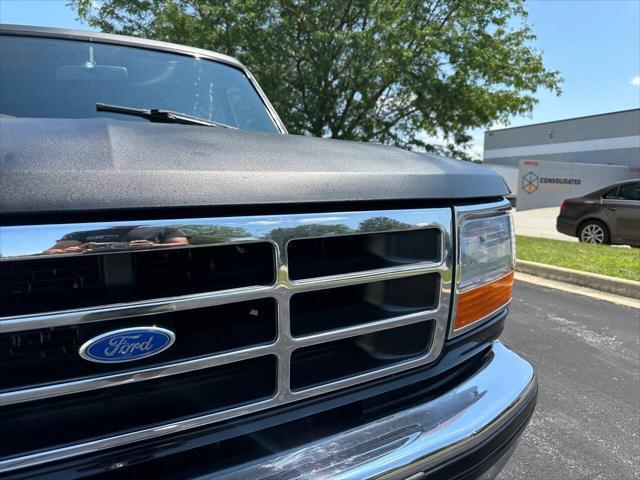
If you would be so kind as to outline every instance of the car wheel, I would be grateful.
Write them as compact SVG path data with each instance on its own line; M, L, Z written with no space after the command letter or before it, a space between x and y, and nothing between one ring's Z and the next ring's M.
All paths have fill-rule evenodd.
M604 223L593 220L592 221L588 221L581 226L578 237L581 242L595 244L610 244L610 237L608 229Z

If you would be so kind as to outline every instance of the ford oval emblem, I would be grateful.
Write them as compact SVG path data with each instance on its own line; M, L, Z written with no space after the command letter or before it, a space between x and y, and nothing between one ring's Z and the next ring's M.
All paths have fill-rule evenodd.
M175 342L175 335L172 331L158 327L136 327L111 331L95 337L89 340L82 345L79 351L80 356L89 361L101 363L113 363L134 361L155 355L169 348Z

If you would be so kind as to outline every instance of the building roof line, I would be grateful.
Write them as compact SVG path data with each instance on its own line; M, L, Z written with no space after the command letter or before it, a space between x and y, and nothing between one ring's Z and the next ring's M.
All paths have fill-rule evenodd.
M532 127L533 126L538 126L547 124L551 124L570 121L575 120L587 118L605 116L629 112L636 111L640 112L640 108L633 108L631 109L619 110L617 111L595 114L581 116L562 119L550 121L534 123L530 124L511 127L500 128L500 129L487 130L483 133L487 134L497 132L501 132L509 130Z

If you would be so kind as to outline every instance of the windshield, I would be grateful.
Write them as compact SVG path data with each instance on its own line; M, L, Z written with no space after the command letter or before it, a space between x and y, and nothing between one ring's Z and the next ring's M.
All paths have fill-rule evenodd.
M140 48L82 41L19 36L0 36L0 114L19 117L87 118L108 117L131 121L149 121L140 117L96 110L96 103L102 103L137 108L169 110L247 130L277 132L277 128L257 92L241 70L219 62Z

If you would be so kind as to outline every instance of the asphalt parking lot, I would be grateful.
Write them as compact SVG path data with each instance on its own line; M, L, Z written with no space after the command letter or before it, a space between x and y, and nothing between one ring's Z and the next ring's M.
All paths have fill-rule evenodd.
M502 339L508 345L534 364L537 371L540 389L537 409L511 461L499 476L499 480L516 479L640 479L640 310L584 296L519 281L516 285L512 307Z

